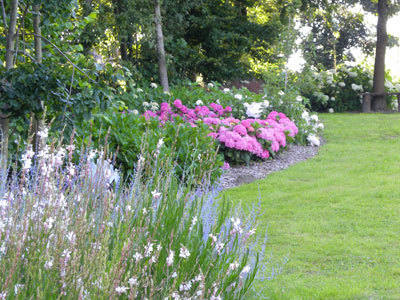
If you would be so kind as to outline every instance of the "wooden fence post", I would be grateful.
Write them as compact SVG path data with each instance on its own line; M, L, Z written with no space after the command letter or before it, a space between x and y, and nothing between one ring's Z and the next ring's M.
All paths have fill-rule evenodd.
M372 96L370 93L365 93L363 94L362 105L362 111L363 113L367 113L371 112L371 108Z

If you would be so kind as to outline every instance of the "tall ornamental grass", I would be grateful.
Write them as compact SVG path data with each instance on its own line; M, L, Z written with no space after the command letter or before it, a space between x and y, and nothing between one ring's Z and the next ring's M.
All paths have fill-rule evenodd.
M144 147L130 181L125 183L121 181L118 170L114 169L111 158L101 151L83 151L78 164L74 163L74 148L72 144L66 147L52 143L36 155L29 149L22 156L22 167L20 173L6 176L4 170L0 186L0 299L215 299L245 299L255 277L259 263L259 254L253 249L262 249L256 244L254 216L244 217L231 209L228 202L215 196L216 192L197 185L180 185L171 168L172 162L158 160L159 147L154 151L149 151Z

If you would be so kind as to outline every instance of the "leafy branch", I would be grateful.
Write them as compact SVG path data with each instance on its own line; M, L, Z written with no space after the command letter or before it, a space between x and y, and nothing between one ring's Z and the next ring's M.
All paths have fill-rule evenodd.
M31 35L39 38L42 39L51 45L67 60L73 67L79 71L87 78L91 81L95 83L96 81L93 79L83 70L74 63L73 62L61 49L48 39L45 37L32 33L25 33L25 35Z

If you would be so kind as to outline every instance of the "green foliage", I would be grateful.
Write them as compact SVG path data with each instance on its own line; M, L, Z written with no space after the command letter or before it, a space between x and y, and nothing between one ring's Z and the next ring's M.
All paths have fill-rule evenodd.
M201 190L191 188L197 183L190 180L187 185L180 184L171 167L174 154L170 155L166 161L156 157L143 145L141 157L134 174L126 184L118 180L118 173L105 154L105 150L82 152L77 159L79 165L70 160L75 155L72 145L65 147L53 140L35 166L30 165L29 153L24 153L24 166L21 173L0 181L1 213L7 213L7 221L1 220L0 235L1 250L0 273L6 275L0 278L0 297L10 299L26 299L30 298L55 299L61 296L66 299L88 298L93 299L166 299L177 293L182 297L202 297L209 300L214 295L232 300L246 299L259 267L259 255L255 250L255 223L256 212L246 217L238 207L233 211L229 202L208 191L207 185Z
M82 141L89 143L89 139L93 140L96 148L100 147L105 139L106 140L110 150L116 153L116 163L126 175L130 175L134 172L143 144L147 145L147 150L154 154L159 152L158 159L165 162L169 161L172 163L177 176L183 180L190 177L192 178L194 182L199 183L203 180L207 180L206 175L211 174L208 180L214 182L221 173L221 167L223 164L222 157L216 154L217 149L215 141L206 135L210 132L207 126L200 124L195 127L190 126L188 123L178 118L173 122L167 122L161 126L158 120L151 118L147 120L143 117L130 112L109 110L107 112L95 114L91 122L77 129L77 132Z
M303 13L303 24L310 26L310 33L302 40L302 45L304 57L309 64L319 69L331 69L338 65L347 61L354 61L355 59L351 53L351 49L357 47L361 48L365 54L372 55L375 43L371 38L371 33L364 23L364 15L361 13L355 13L350 9L351 4L344 1L338 3L334 1L311 1L310 8Z
M360 111L361 108L362 92L372 92L372 71L364 66L360 65L351 67L352 66L341 65L337 71L332 70L316 72L311 69L304 70L298 80L298 85L303 96L309 99L312 110L317 111L325 111L332 107L336 112L346 111ZM387 91L397 92L400 86L392 81L389 73L385 75L386 81L385 86ZM389 108L395 106L394 97L388 97Z

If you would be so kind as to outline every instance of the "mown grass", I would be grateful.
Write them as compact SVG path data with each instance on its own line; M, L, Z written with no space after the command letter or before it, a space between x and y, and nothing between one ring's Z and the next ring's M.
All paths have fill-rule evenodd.
M268 249L272 254L275 263L287 257L287 262L283 267L281 274L270 281L256 284L256 289L265 289L263 294L271 299L400 299L400 114L324 114L320 116L325 124L324 138L328 141L320 150L318 156L295 165L286 170L272 174L268 178L226 191L225 194L235 203L250 204L256 202L260 199L263 216L260 227L268 227L269 237Z

